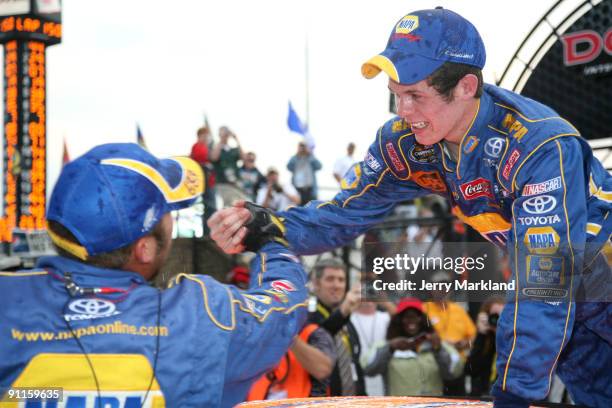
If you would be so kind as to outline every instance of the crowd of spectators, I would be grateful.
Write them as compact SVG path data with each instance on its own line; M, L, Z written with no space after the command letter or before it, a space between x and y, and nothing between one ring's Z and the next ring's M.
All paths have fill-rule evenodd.
M239 189L247 199L265 207L275 210L280 210L292 205L303 205L318 198L317 172L322 169L322 164L304 142L299 142L296 154L290 157L285 167L292 174L290 183L281 180L279 170L275 167L269 167L264 174L256 164L256 152L244 151L236 134L226 126L220 126L218 133L218 142L213 141L211 128L205 126L196 130L197 139L191 150L190 157L201 165L206 175L207 187L203 201L205 206L204 221L204 231L207 232L206 221L216 209L215 194L217 185L225 185ZM352 157L355 145L350 143L347 156L339 160L334 167L334 176L339 180L338 174L343 174L353 162Z
M326 258L317 262L310 272L311 295L308 321L285 356L274 369L263 376L253 385L248 400L330 396L366 395L373 396L465 396L486 397L497 374L495 370L495 336L497 320L505 304L503 297L493 296L483 303L474 322L463 305L434 295L428 302L412 297L405 297L396 302L384 299L372 301L366 292L363 297L361 284L349 285L349 277L344 263L338 258ZM433 277L439 281L448 278L443 271ZM248 273L241 269L242 281L248 280ZM238 283L233 270L230 282Z

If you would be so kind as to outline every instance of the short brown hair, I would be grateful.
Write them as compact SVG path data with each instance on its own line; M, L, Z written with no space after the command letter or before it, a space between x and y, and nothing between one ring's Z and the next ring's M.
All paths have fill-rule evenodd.
M75 260L93 266L110 269L121 269L129 260L136 241L127 245L109 252L101 253L96 255L88 256L85 261L58 246L54 242L54 247L60 256ZM49 220L48 227L54 234L70 242L81 245L77 238L64 226L60 223L55 221ZM146 236L150 236L154 237L159 248L163 248L166 244L166 240L160 220L155 226Z
M323 275L323 271L327 268L335 269L339 269L343 271L346 277L347 269L344 263L338 258L328 258L319 261L315 264L312 270L312 278L320 279Z
M459 81L468 74L472 74L476 76L478 80L478 86L475 94L475 98L479 98L482 96L484 83L481 69L474 66L463 64L450 62L446 62L426 79L429 86L431 86L448 102L453 101L453 92Z

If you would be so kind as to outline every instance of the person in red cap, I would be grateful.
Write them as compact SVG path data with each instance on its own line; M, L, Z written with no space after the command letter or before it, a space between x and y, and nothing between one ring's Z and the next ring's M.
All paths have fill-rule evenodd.
M398 305L396 314L392 317L387 333L387 343L378 349L375 358L364 370L366 375L382 374L385 381L386 394L394 396L443 395L443 380L449 380L458 377L463 370L463 365L456 350L449 344L442 341L429 323L424 311L422 302L415 298L403 298Z

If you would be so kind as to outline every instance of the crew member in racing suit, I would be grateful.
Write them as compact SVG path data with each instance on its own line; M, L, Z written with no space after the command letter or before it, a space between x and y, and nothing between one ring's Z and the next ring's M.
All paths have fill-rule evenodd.
M172 239L172 211L189 207L202 192L204 185L201 167L189 158L159 160L135 144L109 144L97 147L64 167L52 194L47 215L50 236L62 256L42 258L35 270L12 273L0 272L0 323L0 389L11 403L9 391L28 386L42 391L50 387L62 387L64 392L62 406L97 407L107 406L138 407L231 407L244 400L251 384L279 361L305 321L306 275L296 257L275 240L281 235L267 210L251 206L248 227L258 231L265 227L267 233L247 234L247 248L259 251L252 264L250 288L245 291L220 283L208 276L180 274L175 277L171 288L161 291L148 283L160 269L169 252Z
M314 202L278 214L283 220L290 247L299 254L319 253L345 244L384 218L396 203L433 192L448 199L456 216L480 232L486 239L508 249L517 289L510 293L497 329L497 381L493 389L496 406L526 407L529 401L543 399L549 392L553 371L561 376L576 402L590 406L612 407L612 331L610 320L610 266L599 251L610 242L612 231L612 177L593 156L590 147L576 129L551 109L535 101L491 85L482 85L481 70L485 62L484 42L473 25L454 12L440 8L409 13L396 23L385 50L362 65L362 74L369 79L383 70L389 77L389 88L395 96L398 116L383 124L363 161L353 166L344 177L341 192L330 202ZM223 227L245 216L240 208L225 209L210 222L213 238L227 253L239 250L242 233L237 226Z

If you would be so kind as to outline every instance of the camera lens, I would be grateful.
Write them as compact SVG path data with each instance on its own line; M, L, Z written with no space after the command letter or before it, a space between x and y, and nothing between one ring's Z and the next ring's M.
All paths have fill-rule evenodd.
M490 314L488 318L489 325L493 327L496 327L498 322L499 316L499 314L495 313L494 314Z

